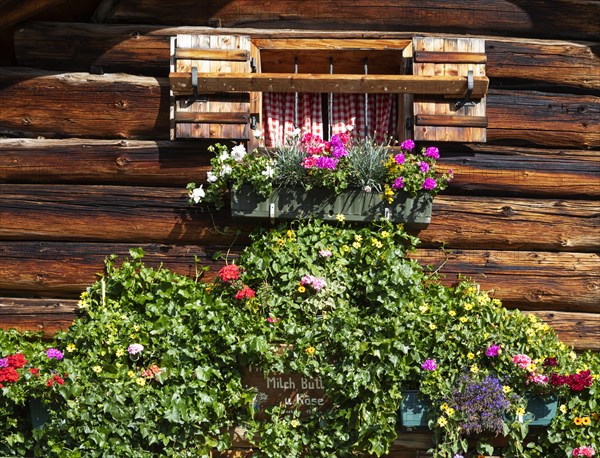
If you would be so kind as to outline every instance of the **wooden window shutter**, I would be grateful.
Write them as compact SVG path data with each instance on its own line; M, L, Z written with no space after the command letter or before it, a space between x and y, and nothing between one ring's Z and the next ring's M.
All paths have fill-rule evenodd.
M193 87L183 87L181 82L171 80L171 140L180 139L215 139L250 140L251 124L260 116L261 94L246 92L203 92L199 94L197 88L198 75L205 73L237 73L250 73L257 70L258 52L253 46L248 36L235 35L199 34L197 35L178 35L171 38L171 72L185 72L194 75L187 83Z
M478 98L470 97L468 93L464 99L449 98L448 96L414 95L413 110L414 140L425 141L485 142L487 122L485 95ZM455 76L468 77L471 70L473 78L485 77L485 40L469 38L452 38L414 37L412 49L412 74L422 76Z

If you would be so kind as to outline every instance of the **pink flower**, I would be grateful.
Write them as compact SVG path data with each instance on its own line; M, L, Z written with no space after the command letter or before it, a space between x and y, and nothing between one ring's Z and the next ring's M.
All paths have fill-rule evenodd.
M400 165L404 164L405 160L405 158L404 154L400 153L401 154L397 154L394 158L395 162Z
M437 365L435 360L433 359L427 359L421 366L423 370L432 371L436 370L437 369Z
M48 358L51 359L55 359L59 360L63 359L63 354L60 350L53 348L51 348L46 351L46 353Z
M437 185L437 183L435 179L431 178L426 178L423 183L422 185L422 189L429 190L430 190L434 189Z
M421 171L421 172L426 173L429 171L429 165L427 162L421 161L419 166Z
M312 287L317 292L324 288L326 286L326 282L324 278L317 277L310 275L306 275L301 278L301 282L300 283L305 286L307 285Z
M490 345L486 350L485 355L489 357L493 357L498 356L498 355L500 352L500 346L498 345L492 344L494 345Z
M309 155L311 156L308 156L303 159L302 166L307 169L311 168L316 167L317 163L317 156Z
M320 250L319 253L320 256L327 258L332 256L332 251L330 250Z
M440 157L438 148L436 147L428 147L425 152L425 156L428 157L432 158L436 160Z
M268 323L275 324L279 322L280 320L280 318L276 317L277 318L269 317L266 320Z
M414 149L415 145L414 141L410 139L407 140L401 143L401 148L408 151L412 151Z
M545 385L549 382L549 377L545 375L539 374L535 373L530 374L528 378L527 384L530 382L540 385Z
M404 177L397 177L395 181L392 186L393 189L399 189L404 187L403 178Z
M524 369L526 369L532 362L531 358L528 356L524 354L518 354L514 356L513 356L512 360L514 364L516 364L519 368Z
M573 452L573 456L576 457L581 456L588 457L592 457L595 455L595 451L593 447L591 446L581 446L579 447L574 449Z

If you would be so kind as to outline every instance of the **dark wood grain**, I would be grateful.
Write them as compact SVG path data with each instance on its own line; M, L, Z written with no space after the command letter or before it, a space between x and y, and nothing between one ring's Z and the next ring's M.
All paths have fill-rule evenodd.
M177 9L160 0L123 0L104 16L104 22L153 23L172 25L206 25L222 27L249 26L271 28L313 28L345 30L387 30L442 31L449 33L471 34L476 33L509 35L513 36L591 38L597 36L597 25L600 21L600 14L594 3L580 0L543 1L539 0L489 0L467 3L454 0L435 1L431 0L416 2L408 0L358 0L351 2L332 0L325 2L318 0L303 0L301 8L295 1L283 0L263 2L260 8L250 0L232 0L179 1Z
M17 68L0 68L0 97L5 102L0 117L0 134L17 137L31 137L35 136L104 138L167 139L169 134L169 85L167 79L118 74L94 75L79 73L57 74L40 70ZM557 94L529 91L515 91L494 89L489 91L487 104L489 125L487 135L489 142L583 148L600 147L600 98L589 95Z
M15 32L14 41L16 58L20 66L72 71L88 71L92 65L101 67L107 72L120 72L158 76L169 76L169 38L178 34L210 33L217 34L248 33L259 48L269 47L286 39L312 39L315 43L328 38L357 39L356 32L333 31L328 29L322 31L233 28L216 29L207 27L172 27L140 25L31 22L20 26ZM486 72L493 88L504 80L531 81L531 88L559 86L587 89L591 91L600 89L600 54L595 50L596 44L592 42L523 39L511 37L491 37L486 30ZM394 40L404 43L412 38L415 32L380 32L367 31L359 33L367 49L370 43ZM283 60L283 53L278 51L265 54L261 59L273 68L276 63L274 59ZM312 56L307 52L302 59L308 59ZM423 33L419 35L436 35L429 33Z

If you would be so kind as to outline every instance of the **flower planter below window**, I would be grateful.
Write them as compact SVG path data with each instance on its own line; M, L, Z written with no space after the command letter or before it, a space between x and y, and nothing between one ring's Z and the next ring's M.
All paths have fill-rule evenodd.
M402 426L409 428L420 427L428 427L428 422L427 416L432 406L426 401L419 397L419 391L415 390L408 390L403 393L400 412L401 416Z
M548 426L556 414L558 399L555 397L545 398L533 397L528 399L527 411L525 415L525 421L529 421L529 426Z
M372 221L384 218L396 223L404 223L408 228L417 229L425 229L431 220L432 196L425 192L419 193L414 197L406 193L397 193L393 203L389 204L376 192L368 192L358 189L347 189L338 194L332 190L324 188L315 188L308 190L301 187L287 187L275 188L272 195L267 198L261 197L250 185L244 185L239 189L231 193L231 211L233 217L276 220L292 220L302 218L313 217L325 220L335 220L338 215L343 215L346 221L355 222L363 222Z
M32 398L29 402L30 416L33 429L34 428L42 428L49 418L49 413L46 405L40 399L36 398Z

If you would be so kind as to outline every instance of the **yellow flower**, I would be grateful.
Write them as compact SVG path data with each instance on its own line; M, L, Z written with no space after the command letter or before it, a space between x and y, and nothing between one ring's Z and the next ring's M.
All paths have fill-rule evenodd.
M467 355L467 359L471 360L475 358L475 355L471 352L470 351Z
M70 343L66 346L66 350L69 352L74 352L76 350L76 346L72 343Z
M145 378L139 377L134 381L140 386L144 386L146 383L146 382Z
M453 408L449 408L446 410L446 414L450 417L452 417L454 415L455 411Z
M438 425L442 427L446 426L448 422L446 418L442 416L437 421Z
M371 243L374 247L378 248L381 248L383 246L382 242L375 238L373 238L371 239Z
M294 236L294 234L292 230L288 230L286 233L287 237L289 238L293 238Z
M134 333L131 333L129 336L130 339L135 340L137 337L138 336Z
M140 325L136 324L133 327L134 331L138 332L140 329Z
M447 403L445 401L440 407L442 411L447 411L445 410L449 409L449 407Z
M469 311L473 309L473 307L474 307L472 303L468 303L464 304L464 306L465 310Z
M573 421L574 421L575 424L579 426L580 425L582 424L582 419L579 417L575 417Z
M380 235L381 235L382 238L386 238L390 236L390 233L387 231L382 231Z
M337 214L336 216L336 220L339 222L344 222L345 220L345 216L342 214Z
M469 320L468 319L467 317L460 317L460 319L459 319L461 323L465 323Z
M511 392L512 390L511 386L505 385L502 387L503 393L507 394Z
M436 330L437 328L437 327L434 323L430 323L429 326L430 329L432 330Z
M522 407L518 407L516 410L516 414L519 415L524 415L525 413L525 409Z
M95 373L100 374L98 373L102 372L102 367L97 365L98 366L94 366L92 369Z
M572 351L572 352L569 353L569 356L572 361L573 359L573 361L577 359L577 357L576 353Z
M470 369L471 372L474 373L478 373L479 371L478 365L477 364L473 364Z
M341 251L346 253L350 251L350 247L348 245L344 245L341 247Z
M419 307L420 312L424 314L429 310L429 307L425 304Z
M358 249L361 247L361 243L356 241L352 243L353 248Z
M313 346L309 346L304 350L307 355L310 356L314 356L316 350Z
M306 289L303 285L299 285L297 289L299 291L297 292L303 293L307 290Z
M582 425L587 426L589 426L591 423L590 417L589 417L586 416L581 418L582 424Z
M278 239L277 239L276 243L280 246L284 246L285 244L285 240L280 238Z
M563 405L560 405L559 409L561 413L566 414L567 412L567 406L565 404L561 404Z
M495 307L500 307L502 304L500 300L498 299L493 299L492 301L492 305Z
M115 353L117 357L121 357L124 356L125 353L123 349L122 348L118 348Z
M298 420L294 419L290 421L290 425L294 428L297 428L300 424Z
M535 363L531 363L527 365L526 370L530 372L534 372L536 369L536 365Z
M130 378L134 377L135 375L135 373L131 370L129 370L127 374Z
M357 234L354 237L355 241L357 242L361 242L363 239L363 237L361 235Z
M457 311L451 310L447 313L452 317L455 317L457 313L455 312Z

